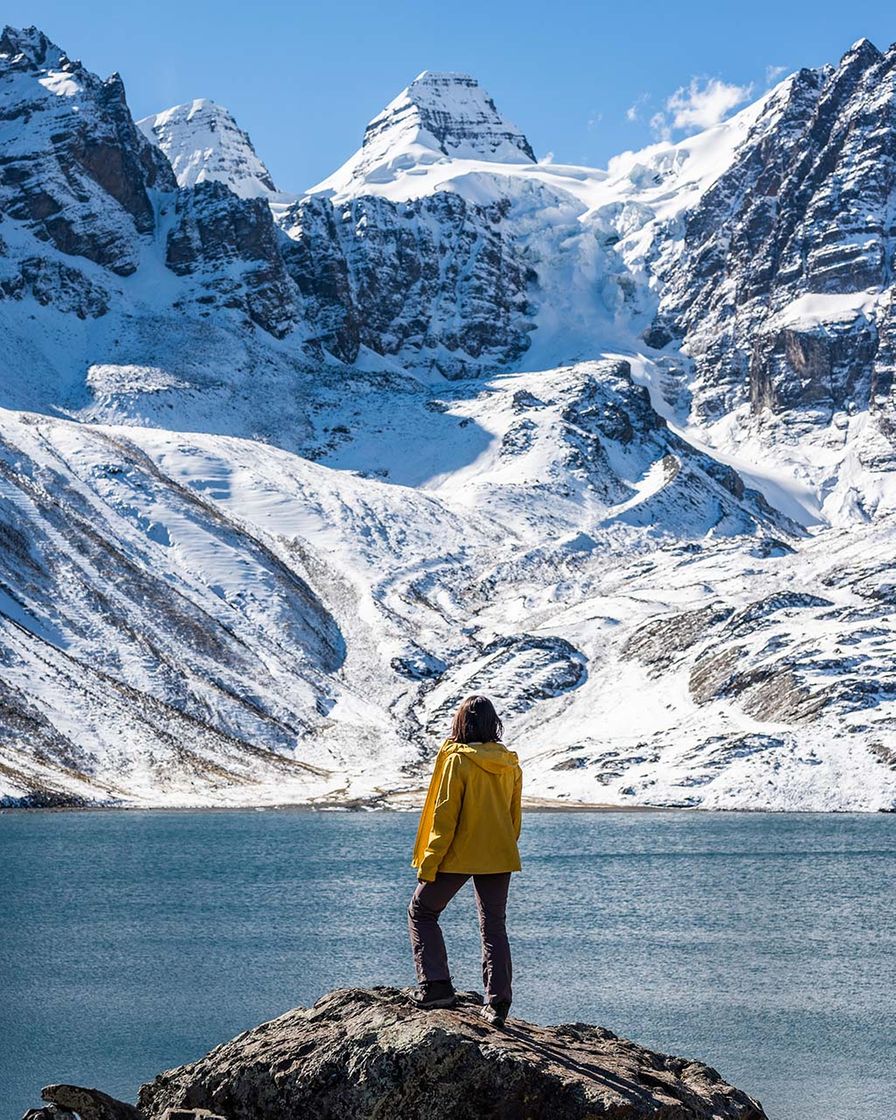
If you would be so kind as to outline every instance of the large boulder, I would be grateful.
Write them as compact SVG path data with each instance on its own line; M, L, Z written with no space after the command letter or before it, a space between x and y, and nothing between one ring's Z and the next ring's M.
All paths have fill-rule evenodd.
M67 1084L54 1084L43 1088L41 1096L49 1104L46 1109L34 1110L25 1117L33 1116L35 1120L50 1120L53 1116L59 1120L76 1115L81 1120L142 1120L140 1113L133 1105L118 1100L99 1090Z
M581 1120L600 1117L669 1120L764 1120L761 1105L723 1080L716 1071L698 1062L657 1054L601 1028L579 1023L544 1028L511 1017L502 1031L489 1026L479 1014L480 996L464 993L456 1009L421 1011L410 1003L405 992L389 987L333 990L309 1009L297 1009L244 1033L195 1062L162 1074L141 1089L138 1105L147 1120L162 1120L169 1109L207 1109L233 1120L261 1120L399 1118L405 1120L469 1120L473 1117L507 1120Z

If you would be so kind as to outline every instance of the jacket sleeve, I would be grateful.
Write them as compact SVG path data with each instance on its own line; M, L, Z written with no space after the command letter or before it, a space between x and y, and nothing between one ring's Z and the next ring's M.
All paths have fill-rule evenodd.
M418 868L423 856L430 829L431 811L434 806L441 778L444 765L441 752L437 756L428 787L423 807L421 811L410 866Z
M440 863L454 836L463 800L464 780L461 755L452 754L446 761L438 790L431 829L427 845L419 868L418 877L427 881L433 881Z
M521 828L521 816L522 770L518 767L515 779L511 803L511 817L516 839L519 839Z

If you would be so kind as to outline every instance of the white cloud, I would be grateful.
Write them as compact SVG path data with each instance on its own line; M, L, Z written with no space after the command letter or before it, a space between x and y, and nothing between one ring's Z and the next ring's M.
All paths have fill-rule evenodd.
M702 84L694 77L687 88L681 87L666 101L666 109L673 114L672 127L676 129L705 129L721 122L731 110L748 99L752 92L752 85L742 86L727 83L715 78L708 79Z
M728 83L716 78L702 79L692 78L688 86L679 87L665 102L665 112L658 112L650 119L650 126L655 135L662 139L669 139L673 131L699 131L720 123L733 109L748 99L754 90L752 84L745 86Z
M657 112L651 117L649 122L651 130L656 137L663 140L671 140L671 128L665 114L661 112Z
M637 122L641 118L641 113L649 98L649 94L645 92L640 94L626 111L626 119L631 122Z
M776 82L782 75L786 74L789 68L786 66L780 66L768 65L765 74L766 80L766 84L770 86Z

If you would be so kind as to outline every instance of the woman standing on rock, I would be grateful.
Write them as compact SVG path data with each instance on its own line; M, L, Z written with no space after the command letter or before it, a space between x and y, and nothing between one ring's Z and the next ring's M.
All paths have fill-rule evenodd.
M510 874L521 869L517 842L521 827L522 773L516 753L507 749L501 741L503 726L489 698L474 694L463 701L454 718L449 738L440 747L419 824L411 866L418 869L418 885L408 907L408 926L419 987L412 994L413 1001L422 1008L451 1007L457 1003L438 917L460 888L472 875L480 925L485 1003L481 1014L495 1025L503 1025L512 1002L512 965L505 921Z

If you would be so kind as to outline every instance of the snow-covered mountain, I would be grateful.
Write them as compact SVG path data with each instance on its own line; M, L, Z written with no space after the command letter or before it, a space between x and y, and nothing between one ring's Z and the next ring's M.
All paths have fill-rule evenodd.
M277 194L271 174L256 153L248 134L241 130L228 110L207 99L198 99L137 121L137 127L164 152L181 187L191 187L202 181L224 182L237 196L246 198Z
M347 185L362 180L369 183L387 183L406 172L416 175L429 165L460 159L498 163L535 164L535 154L523 133L501 115L493 101L474 78L464 74L424 71L368 124L360 150L329 179L325 180L316 190L342 193Z
M417 798L452 706L473 688L495 695L525 765L530 798L623 804L875 809L896 807L896 647L891 560L896 532L892 364L892 52L857 43L838 66L798 72L728 121L689 139L622 155L602 170L543 163L472 77L424 72L369 125L356 156L305 194L281 193L226 109L200 99L133 124L119 77L100 81L33 28L0 37L0 317L6 342L0 391L0 798L36 802L409 804Z

